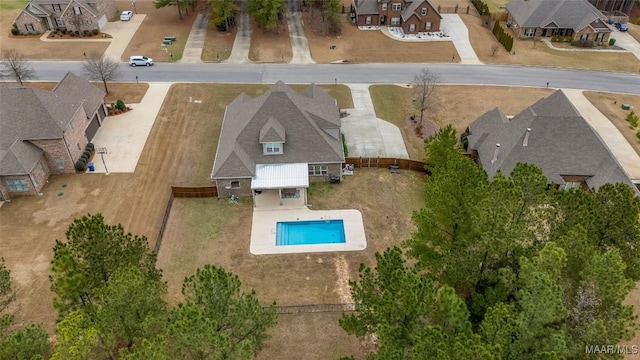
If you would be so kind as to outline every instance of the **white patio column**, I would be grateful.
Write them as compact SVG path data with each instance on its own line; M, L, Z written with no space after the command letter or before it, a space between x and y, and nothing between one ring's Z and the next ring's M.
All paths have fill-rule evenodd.
M282 194L281 190L283 189L279 188L278 187L279 205L281 206L283 205L282 198Z

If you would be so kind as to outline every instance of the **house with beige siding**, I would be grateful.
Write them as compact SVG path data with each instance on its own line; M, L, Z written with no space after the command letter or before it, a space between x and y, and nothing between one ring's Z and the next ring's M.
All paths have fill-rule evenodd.
M405 34L416 34L422 32L439 32L442 18L439 13L429 0L353 0L352 12L351 14L352 20L357 26L362 27L370 26L375 27L384 26L401 28Z
M276 199L282 205L306 205L306 190L312 181L330 181L331 176L341 178L341 167L344 160L340 113L336 101L316 85L310 85L300 95L282 82L277 82L263 95L254 98L242 93L226 107L210 180L216 183L219 197L254 197L254 206L260 206L261 199L268 198Z
M0 201L6 201L17 195L34 195L41 192L50 174L75 173L75 163L81 156L95 133L106 117L106 108L104 104L105 92L81 77L68 73L58 85L51 91L5 83L0 85Z
M96 29L99 31L106 25L108 21L116 16L117 11L115 0L31 0L18 15L14 21L20 33L34 34L54 30L78 31L80 33Z
M507 24L518 37L530 38L539 37L568 37L575 41L594 42L607 42L612 31L607 24L607 17L586 0L513 0L505 5L508 16Z

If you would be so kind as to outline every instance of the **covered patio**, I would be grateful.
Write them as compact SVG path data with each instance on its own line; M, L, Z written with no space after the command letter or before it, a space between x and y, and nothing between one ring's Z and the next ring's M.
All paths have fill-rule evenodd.
M293 164L257 164L255 175L251 181L251 187L253 195L253 203L255 208L268 209L279 209L306 208L307 202L307 189L309 185L308 163L295 163Z

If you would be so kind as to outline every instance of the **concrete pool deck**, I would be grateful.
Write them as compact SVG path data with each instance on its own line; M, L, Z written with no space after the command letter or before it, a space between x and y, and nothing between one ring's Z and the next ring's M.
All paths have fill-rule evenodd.
M305 207L276 209L270 208L263 209L254 208L253 215L250 246L250 252L255 255L299 253L345 251L357 251L364 250L367 246L362 217L360 211L351 209L343 210L322 210L312 211ZM343 219L346 243L298 245L292 245L276 246L276 222L310 220L338 220Z

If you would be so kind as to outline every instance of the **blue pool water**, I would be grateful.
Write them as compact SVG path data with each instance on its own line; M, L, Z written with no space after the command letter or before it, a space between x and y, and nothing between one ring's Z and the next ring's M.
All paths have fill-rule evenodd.
M276 246L295 245L324 244L339 243L346 243L345 237L343 220L316 220L312 221L277 222L276 229Z

